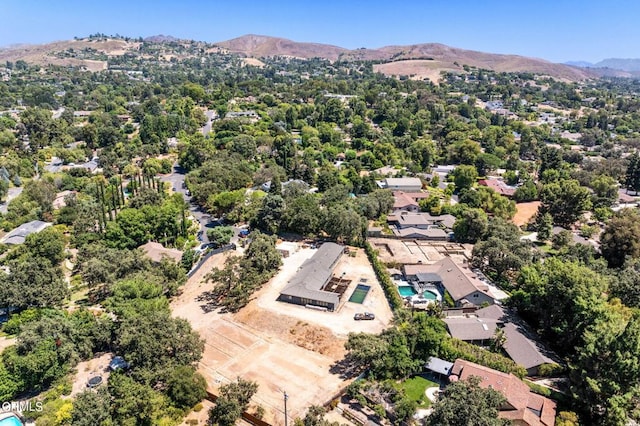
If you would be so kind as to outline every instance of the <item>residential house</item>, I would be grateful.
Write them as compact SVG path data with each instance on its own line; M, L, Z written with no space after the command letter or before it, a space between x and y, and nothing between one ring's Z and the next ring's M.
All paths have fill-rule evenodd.
M456 317L443 319L451 336L457 339L481 346L488 346L495 335L497 329L503 325L501 321L489 318L469 317Z
M400 229L407 228L429 229L434 227L438 227L449 230L453 228L456 218L451 215L447 215L433 216L428 213L414 213L401 211L394 214L388 215L387 220L390 225L393 225Z
M228 112L225 116L226 119L242 119L247 120L251 122L255 122L259 121L260 117L255 111L251 110L245 111L234 111Z
M540 343L526 336L526 331L514 323L506 323L503 328L505 340L503 347L504 350L511 359L526 369L529 376L538 375L540 366L547 364L556 364L556 362L545 354L545 350Z
M511 421L514 425L533 426L551 426L555 425L556 409L556 403L550 399L533 393L527 385L514 375L501 372L461 359L457 359L452 366L449 381L467 380L472 377L479 377L481 388L491 388L503 394L505 401L499 409L499 417Z
M483 304L494 304L495 298L490 291L489 286L478 278L475 273L465 267L459 265L455 262L449 256L437 262L429 265L404 265L404 269L405 279L417 286L423 286L436 285L442 290L446 291L452 298L456 306L461 306L469 304L479 306Z
M449 376L454 363L435 357L431 357L425 365L425 369L436 375L440 378L441 377L445 377L445 378Z
M287 285L280 293L278 300L281 301L305 306L309 305L323 308L332 311L338 307L340 299L340 294L332 291L327 291L326 287L333 276L333 271L340 258L344 251L344 247L334 243L328 242L323 244L311 258L304 262L296 274Z
M287 186L293 183L294 184L300 185L305 191L309 192L310 190L310 186L305 181L298 179L291 179L281 183L281 187L284 189ZM260 186L260 189L265 192L269 192L271 188L271 181L267 181Z
M77 191L66 190L60 192L56 194L55 198L52 203L53 209L56 210L66 206L66 197L77 193Z
M406 177L402 178L386 178L382 181L378 182L379 186L384 189L389 189L393 191L416 192L421 191L422 187L422 182L419 178L411 177Z
M433 227L426 229L410 227L408 228L392 229L394 236L401 239L423 240L440 241L444 242L449 240L449 234L445 231L437 227Z
M628 190L624 188L620 188L618 191L618 200L617 200L619 204L637 204L638 202L638 196L636 195L629 194Z
M484 321L494 321L501 326L504 334L505 341L503 345L503 349L508 356L515 362L523 367L527 370L528 375L537 375L539 372L539 367L545 364L555 364L554 355L542 346L540 342L530 337L532 333L526 329L517 316L509 312L501 306L497 305L493 305L477 310L474 314L477 319Z
M139 247L145 254L148 258L154 262L160 263L164 258L166 258L176 263L180 262L182 258L183 252L176 249L166 248L161 244L157 242L149 242Z
M394 203L392 209L393 212L403 212L401 211L410 212L419 212L420 208L418 202L414 199L403 192L398 191L393 193L394 197Z
M11 245L21 244L24 243L27 236L32 234L41 232L43 230L52 225L52 223L37 220L28 222L21 225L11 231L3 237L0 241L1 243Z
M52 173L56 173L61 170L61 169L63 165L63 160L57 157L52 157L51 161L46 165L44 167L44 171Z
M506 184L503 180L499 179L494 179L491 178L487 179L479 180L477 184L488 187L492 189L499 194L510 198L513 197L516 191L516 188L512 186Z

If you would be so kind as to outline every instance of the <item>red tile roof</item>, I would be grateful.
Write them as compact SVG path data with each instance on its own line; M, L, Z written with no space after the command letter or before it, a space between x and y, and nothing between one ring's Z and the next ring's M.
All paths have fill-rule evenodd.
M549 399L532 393L526 384L512 374L503 373L459 358L454 364L451 370L450 381L465 380L473 376L481 378L480 386L484 388L492 388L502 393L506 399L506 405L501 408L499 416L516 422L516 424L534 426L553 426L555 422L556 403Z
M483 180L479 180L478 183L480 185L486 186L492 189L499 194L508 197L512 197L515 193L516 189L507 185L506 183L501 180L497 179L485 179Z

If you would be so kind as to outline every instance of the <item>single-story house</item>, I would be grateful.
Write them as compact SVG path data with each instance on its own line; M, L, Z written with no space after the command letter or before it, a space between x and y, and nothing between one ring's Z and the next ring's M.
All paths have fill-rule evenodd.
M304 262L296 274L280 293L278 300L281 301L305 306L308 305L320 307L332 311L338 307L340 299L340 295L335 292L327 291L324 289L327 284L332 279L334 269L344 251L344 247L331 242L328 242L323 244L311 258Z
M419 178L411 177L405 177L401 178L386 178L382 181L378 182L379 186L384 189L389 189L393 191L416 192L421 191L422 187L422 182Z
M51 161L47 164L44 167L44 171L52 173L56 173L60 171L62 166L63 166L63 160L57 157L52 157Z
M501 372L458 358L454 363L449 376L449 381L467 380L474 376L480 378L480 387L485 388L491 388L503 394L506 400L499 409L499 417L508 420L517 425L532 426L551 426L555 425L556 409L556 403L550 399L533 393L527 385L514 375Z
M424 368L429 371L435 374L439 377L448 377L450 373L454 363L435 357L430 357Z
M503 323L497 320L474 317L460 317L456 318L443 318L450 335L454 338L481 346L488 346L495 335L496 331Z
M516 188L512 186L506 184L503 180L499 179L483 179L478 181L478 184L484 186L488 187L492 189L499 194L510 198L513 197L516 191Z
M454 301L456 306L461 306L469 303L478 306L485 303L490 304L494 303L494 296L490 293L488 285L476 277L472 271L465 267L459 265L449 257L447 257L431 265L418 264L420 265L404 265L404 269L405 279L410 282L415 282L426 285L433 284L438 285L450 295ZM421 282L418 274L422 273L429 274L431 282ZM440 281L435 281L438 277Z
M514 323L506 323L503 329L504 331L505 342L503 345L503 349L512 360L526 369L528 375L534 375L538 374L540 366L546 364L556 364L554 360L545 355L545 351L539 343L527 337L524 330Z
M310 188L310 185L305 182L305 181L297 179L291 179L281 183L281 187L284 189L287 186L291 184L296 184L303 188L304 188L304 190L308 192ZM264 191L265 192L269 192L271 188L271 181L267 181L260 186L260 189Z
M553 235L557 235L561 233L562 231L566 231L570 232L572 240L572 243L575 244L590 245L591 243L585 238L581 236L576 233L566 229L558 226L554 226L552 229L552 233Z
M397 237L401 239L416 239L436 241L447 241L449 238L449 234L442 229L437 227L432 226L426 229L422 228L417 228L411 227L407 228L393 229L393 234Z
M428 213L413 213L406 211L401 211L387 216L387 221L390 225L394 225L399 228L411 228L428 229L436 226L451 230L456 220L454 216L447 214L437 216L433 216Z
M58 193L57 193L55 198L52 203L53 209L56 210L66 206L66 197L72 194L76 194L78 192L69 190L65 190Z
M503 345L503 349L508 356L515 362L523 367L527 370L528 375L537 375L540 366L544 364L555 364L554 355L550 352L539 342L529 336L530 334L519 321L516 315L511 313L506 309L498 305L492 305L477 310L474 314L477 319L485 321L495 321L501 325L504 335L505 341Z
M20 244L24 243L27 236L34 233L38 233L50 226L52 226L52 223L37 220L29 222L25 223L14 229L4 236L0 241L2 243L11 245Z
M638 195L633 195L636 194L632 191L631 195L628 190L624 188L620 188L618 191L618 203L623 204L630 204L637 203L638 201Z
M182 251L176 249L166 248L161 244L157 242L149 242L139 247L141 249L142 249L146 256L154 262L161 262L163 258L167 258L177 263L181 261L183 255Z

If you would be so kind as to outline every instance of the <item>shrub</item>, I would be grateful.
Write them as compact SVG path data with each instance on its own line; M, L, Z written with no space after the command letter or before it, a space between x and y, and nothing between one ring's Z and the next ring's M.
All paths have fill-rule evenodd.
M403 307L403 302L396 288L392 281L384 264L379 260L376 252L370 244L366 241L365 246L365 251L372 265L378 279L381 284L390 305L393 310L400 309Z
M540 376L547 377L554 377L559 375L563 373L565 369L561 365L554 363L548 363L540 365L538 372Z

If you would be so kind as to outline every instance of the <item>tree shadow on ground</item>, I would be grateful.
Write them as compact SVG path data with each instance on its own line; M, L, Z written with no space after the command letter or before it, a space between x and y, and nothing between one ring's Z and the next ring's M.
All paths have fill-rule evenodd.
M348 355L342 359L337 361L330 367L330 371L332 374L339 375L340 378L344 380L351 379L357 377L363 370L357 366L353 360L352 361Z

